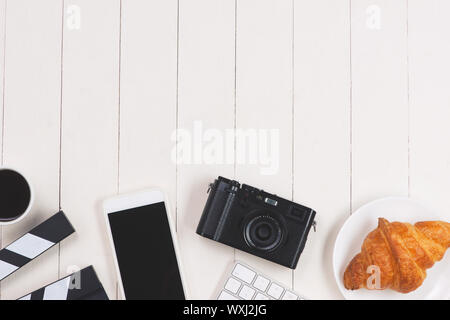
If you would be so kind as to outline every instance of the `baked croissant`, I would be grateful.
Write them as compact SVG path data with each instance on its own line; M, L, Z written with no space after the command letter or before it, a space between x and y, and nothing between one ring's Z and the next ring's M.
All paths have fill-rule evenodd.
M426 269L431 268L435 262L441 260L450 244L450 223L438 221L417 222L414 226L408 223L390 222L383 218L379 218L378 227L367 236L363 243L360 253L355 256L349 264L344 274L344 285L346 289L353 290L364 288L369 289L391 289L403 293L408 293L420 287L426 277ZM376 268L379 273L378 285L373 285L374 275Z

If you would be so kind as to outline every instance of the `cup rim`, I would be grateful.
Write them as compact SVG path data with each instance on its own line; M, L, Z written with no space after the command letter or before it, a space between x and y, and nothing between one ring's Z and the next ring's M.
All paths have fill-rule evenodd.
M16 223L20 221L28 215L34 203L34 190L32 185L26 175L20 170L14 167L8 166L0 166L0 171L3 170L10 170L15 172L21 175L25 180L29 187L30 191L30 198L29 203L27 207L23 213L17 218L13 220L9 221L0 221L0 226L10 225Z

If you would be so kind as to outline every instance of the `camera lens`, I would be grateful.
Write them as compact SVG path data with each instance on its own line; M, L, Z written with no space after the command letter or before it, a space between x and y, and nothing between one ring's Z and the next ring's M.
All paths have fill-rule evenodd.
M267 251L271 251L276 249L280 244L283 238L283 234L281 226L279 222L274 217L264 214L266 215L259 215L251 218L245 226L244 233L245 239L249 246L253 247L260 250Z
M264 241L265 240L269 239L272 234L272 229L269 225L265 224L263 225L261 225L256 228L256 233L257 237Z

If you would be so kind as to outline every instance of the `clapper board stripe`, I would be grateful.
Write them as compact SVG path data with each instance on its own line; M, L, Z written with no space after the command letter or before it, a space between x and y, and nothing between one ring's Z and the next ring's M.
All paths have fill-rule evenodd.
M92 266L89 266L73 274L48 285L33 292L17 300L109 300L107 295Z
M16 240L0 251L0 280L2 280L26 264L52 247L56 244L70 235L75 231L73 227L68 220L63 211L60 211L21 237Z

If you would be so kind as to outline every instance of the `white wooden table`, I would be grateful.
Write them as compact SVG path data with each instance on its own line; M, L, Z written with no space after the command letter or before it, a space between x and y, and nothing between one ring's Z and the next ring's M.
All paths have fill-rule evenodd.
M1 238L3 246L62 207L77 230L75 234L1 283L1 299L14 299L61 277L75 268L93 264L110 297L117 298L117 283L101 209L101 201L109 196L150 186L161 186L169 194L186 272L193 298L211 298L224 271L234 259L241 259L310 298L341 298L332 273L331 260L334 240L341 225L354 209L370 200L389 195L408 195L428 204L450 220L450 19L450 2L445 0L88 0L0 0L0 73L1 163L21 169L31 178L36 192L36 202L31 214L18 225L3 227ZM311 234L297 270L293 271L197 236L195 231L206 197L206 187L218 174L234 178L317 209L318 231ZM280 144L276 153L280 168L273 174L262 174L259 165L240 161L207 164L202 158L199 164L177 163L170 158L176 144L171 138L177 128L193 132L196 123L221 133L236 129L278 129Z

